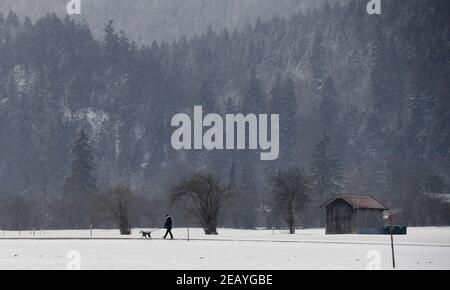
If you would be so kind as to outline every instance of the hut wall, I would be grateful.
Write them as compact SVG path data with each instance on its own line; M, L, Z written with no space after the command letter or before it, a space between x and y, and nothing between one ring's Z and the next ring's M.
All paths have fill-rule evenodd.
M347 203L341 200L338 200L326 207L326 234L351 234L356 233L356 213L351 206Z

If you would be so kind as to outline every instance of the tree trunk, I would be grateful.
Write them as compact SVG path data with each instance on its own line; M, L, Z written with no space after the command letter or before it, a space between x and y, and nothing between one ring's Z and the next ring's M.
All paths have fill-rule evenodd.
M217 219L209 219L204 221L204 230L206 235L217 235Z
M291 235L295 234L295 221L294 212L292 206L290 206L288 212L288 222L290 233Z
M123 206L121 203L120 207L119 212L120 210L119 222L120 234L123 235L130 235L131 233L130 226L129 228L128 209L128 205L126 202Z
M291 223L289 226L291 236L292 235L296 234L295 233L295 227L294 223Z

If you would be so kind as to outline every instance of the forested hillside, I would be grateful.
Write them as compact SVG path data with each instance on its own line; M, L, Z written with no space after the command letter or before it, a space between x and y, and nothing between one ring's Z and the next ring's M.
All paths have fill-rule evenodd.
M104 25L102 39L94 38L88 25L51 14L34 22L20 18L12 12L0 16L0 208L0 227L68 227L58 215L63 211L59 205L71 166L71 150L81 127L91 137L99 190L118 184L127 184L147 202L141 216L134 223L148 222L165 213L167 190L176 180L194 171L210 172L236 185L234 202L223 213L222 224L237 227L251 227L265 224L270 204L266 179L281 169L298 166L313 178L311 201L301 216L304 226L318 226L320 219L319 204L333 194L341 192L370 193L394 208L399 221L413 225L441 225L450 223L449 207L432 194L449 192L450 168L450 25L448 17L450 2L446 0L384 0L383 15L369 16L364 9L368 1L358 0L344 6L327 4L319 9L258 22L239 31L209 29L203 34L187 38L183 36L173 43L157 42L141 47L133 43L134 39L116 31L112 21ZM246 151L173 151L170 142L172 129L170 122L173 115L182 112L191 113L194 105L203 105L206 111L220 113L280 113L281 137L281 157L275 162L261 162L257 153Z
M94 36L101 37L103 25L113 18L117 31L123 30L131 39L140 44L150 44L153 40L164 41L170 41L185 35L189 37L198 34L204 33L210 25L215 30L226 28L231 30L239 29L255 22L257 18L268 19L277 15L287 16L303 9L308 9L317 6L326 0L199 0L81 0L81 15L72 16L73 19L89 24ZM66 13L66 5L71 0L1 0L0 5L0 11L7 11L12 10L22 18L27 16L34 20L43 17L48 13L54 12L62 18ZM344 2L347 0L332 0L335 1Z

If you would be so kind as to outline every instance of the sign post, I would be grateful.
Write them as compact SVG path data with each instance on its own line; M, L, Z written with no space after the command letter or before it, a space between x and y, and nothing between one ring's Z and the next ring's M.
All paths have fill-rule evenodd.
M394 269L396 268L395 257L394 247L393 232L393 221L392 214L390 211L386 210L385 212L384 210L383 216L385 220L388 220L390 229L391 243L392 258L393 268Z

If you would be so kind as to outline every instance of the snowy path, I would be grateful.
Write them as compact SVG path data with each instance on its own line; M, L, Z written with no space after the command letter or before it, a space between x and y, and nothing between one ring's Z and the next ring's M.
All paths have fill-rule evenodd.
M66 256L71 249L80 252L82 269L254 269L365 269L370 261L366 256L372 251L377 251L380 255L382 269L390 269L391 264L389 240L387 236L325 236L322 230L301 230L294 237L281 232L261 231L221 230L218 237L205 237L199 229L190 230L191 242L186 241L187 229L176 229L174 234L181 239L172 241L159 239L147 240L139 239L137 232L131 237L122 238L114 231L94 231L94 239L91 240L87 231L46 232L46 236L31 237L22 232L20 238L14 236L13 232L5 233L5 237L0 236L0 269L65 269L69 260ZM411 228L409 236L395 236L398 269L450 269L450 228Z

